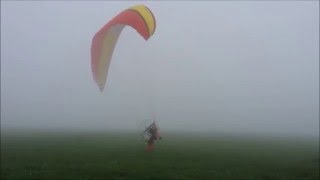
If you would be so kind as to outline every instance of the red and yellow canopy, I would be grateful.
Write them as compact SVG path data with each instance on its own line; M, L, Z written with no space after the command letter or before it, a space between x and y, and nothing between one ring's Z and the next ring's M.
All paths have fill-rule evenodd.
M99 88L102 92L106 83L109 68L115 46L121 33L125 26L129 26L133 28L147 41L154 33L156 29L156 21L154 16L150 9L143 5L138 5L129 8L121 12L100 29L94 36L92 40L91 53L91 64L93 77Z

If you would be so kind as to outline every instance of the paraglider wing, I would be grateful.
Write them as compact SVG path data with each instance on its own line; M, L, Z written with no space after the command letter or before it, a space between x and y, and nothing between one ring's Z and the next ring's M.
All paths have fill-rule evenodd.
M109 68L112 57L113 52L119 37L124 27L129 26L133 28L147 41L154 33L156 28L156 23L153 14L150 9L143 5L138 5L129 8L121 12L100 29L94 36L92 40L91 51L91 65L93 77L99 88L101 92L102 92L106 83Z

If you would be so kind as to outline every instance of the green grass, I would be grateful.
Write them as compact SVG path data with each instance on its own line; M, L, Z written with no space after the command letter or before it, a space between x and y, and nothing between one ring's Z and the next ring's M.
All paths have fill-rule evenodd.
M288 179L292 180L299 179L303 180L310 179L319 180L319 146L316 140L290 138L239 136L235 136L184 134L173 134L167 133L163 134L164 139L156 144L156 150L152 153L146 153L144 143L137 133L118 134L112 133L34 133L2 133L1 140L1 179L90 179L210 179L218 179L257 180L262 179L267 180Z

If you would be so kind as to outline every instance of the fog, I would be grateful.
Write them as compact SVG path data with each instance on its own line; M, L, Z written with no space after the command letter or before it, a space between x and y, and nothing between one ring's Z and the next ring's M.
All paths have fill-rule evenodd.
M69 1L63 2L55 1L5 2L1 1L1 129L19 128L40 129L98 129L107 131L118 129L136 129L147 119L155 117L162 131L223 132L264 133L306 135L319 136L319 1L288 1L275 2L271 1L211 2L160 2L135 2ZM129 26L122 32L114 53L105 90L100 92L92 77L90 59L91 40L94 34L109 20L122 10L140 3L147 5L154 13L157 23L156 33L147 42Z

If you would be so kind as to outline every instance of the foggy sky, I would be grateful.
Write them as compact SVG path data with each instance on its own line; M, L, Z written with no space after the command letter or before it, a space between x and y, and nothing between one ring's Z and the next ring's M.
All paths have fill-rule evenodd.
M107 2L73 1L17 2L1 2L1 128L25 127L30 128L120 129L134 129L146 119L151 118L154 112L161 130L174 130L240 132L262 132L318 135L319 131L319 2L315 1L302 2L292 1L275 2L271 1L256 2L252 1L232 2L169 2L144 2L153 12L157 21L156 33L147 42L132 29L128 27L122 32L114 53L105 90L101 94L92 77L90 61L90 50L92 37L105 23L121 11L140 2Z

